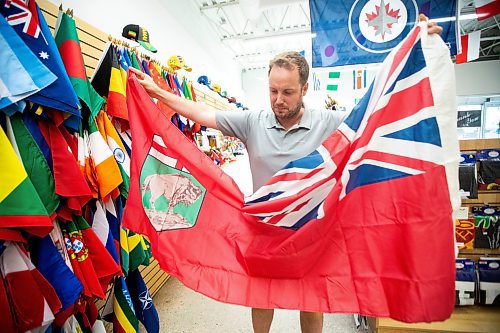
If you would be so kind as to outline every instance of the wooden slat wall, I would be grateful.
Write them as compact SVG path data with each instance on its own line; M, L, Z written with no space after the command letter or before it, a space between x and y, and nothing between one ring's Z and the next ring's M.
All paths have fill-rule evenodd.
M80 41L85 64L86 68L87 76L90 77L95 69L102 54L105 46L108 39L108 35L76 17L78 13L75 13L75 18L78 34ZM148 288L153 297L168 279L169 275L160 268L156 260L152 260L151 264L147 267L141 266L140 270ZM52 3L45 0L38 0L37 2L40 7L45 18L53 33L55 26L58 13L58 7ZM104 303L101 302L98 305L100 309ZM204 94L200 92L201 96Z

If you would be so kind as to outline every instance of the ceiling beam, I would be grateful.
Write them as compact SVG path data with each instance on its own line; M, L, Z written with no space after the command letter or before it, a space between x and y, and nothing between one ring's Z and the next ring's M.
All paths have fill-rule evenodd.
M239 0L229 0L225 1L222 1L215 4L202 6L200 7L200 11L222 8L222 7L229 6L237 5L239 4Z
M309 24L304 27L281 29L276 31L272 31L256 35L255 34L239 35L235 35L224 37L223 36L222 41L231 40L250 40L263 39L271 37L289 35L300 34L305 33L309 33L311 32Z

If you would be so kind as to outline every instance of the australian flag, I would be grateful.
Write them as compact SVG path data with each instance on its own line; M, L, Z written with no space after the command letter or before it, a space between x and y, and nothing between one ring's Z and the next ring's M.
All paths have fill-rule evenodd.
M37 93L30 96L28 100L41 105L57 109L75 115L80 116L80 104L65 69L52 34L39 8L34 0L0 0L0 12L34 54L57 78L52 84Z
M438 20L439 24L443 29L442 37L453 55L457 53L457 43L458 31L456 18L457 14L457 0L371 0L367 1L349 0L334 1L322 0L310 0L311 31L316 35L312 42L312 67L331 67L335 66L382 62L391 50L402 41L416 24L420 13L424 14L432 20Z

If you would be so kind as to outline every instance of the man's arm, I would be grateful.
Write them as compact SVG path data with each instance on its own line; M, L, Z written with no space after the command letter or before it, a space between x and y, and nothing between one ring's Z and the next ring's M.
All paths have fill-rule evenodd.
M216 118L216 111L210 108L205 107L193 101L185 99L164 90L157 86L151 77L144 73L129 66L129 70L133 72L137 77L139 83L143 86L150 96L158 99L166 104L179 114L195 122L207 127L217 129Z

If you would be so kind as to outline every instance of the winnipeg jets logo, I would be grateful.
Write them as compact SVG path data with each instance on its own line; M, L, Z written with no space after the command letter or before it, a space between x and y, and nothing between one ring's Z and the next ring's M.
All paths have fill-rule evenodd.
M418 8L414 0L407 1L395 0L375 0L363 1L355 0L352 6L349 15L349 30L351 37L358 47L370 53L384 53L388 52L398 44L407 34L411 28L415 25L418 13Z
M393 25L397 25L401 16L400 12L402 8L395 10L391 9L389 4L385 4L383 0L381 0L379 6L375 6L375 12L365 14L366 15L368 26L375 30L375 36L381 36L383 41L386 34L392 34ZM406 14L404 7L402 13Z

